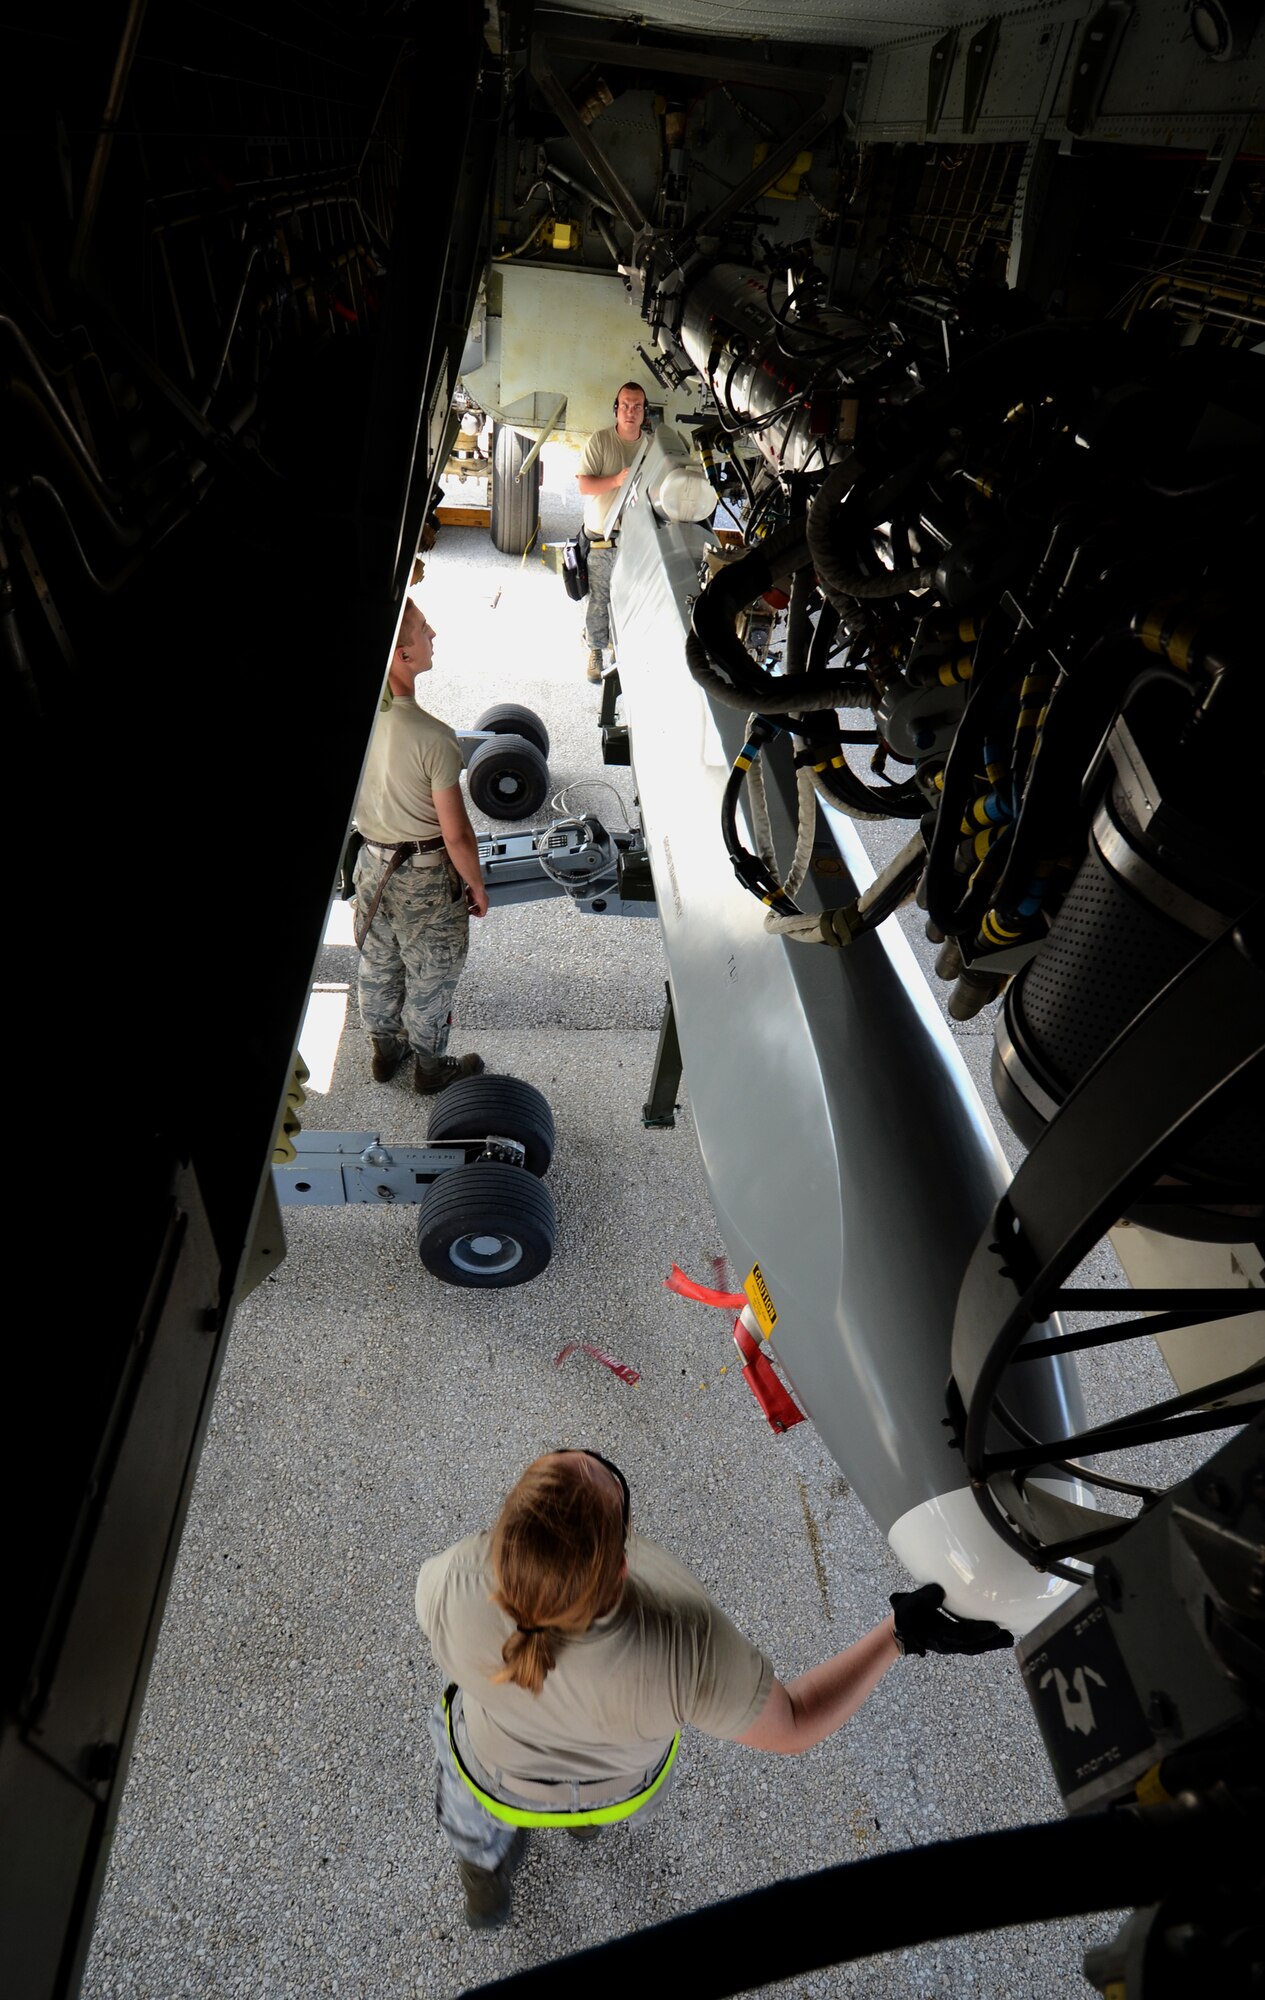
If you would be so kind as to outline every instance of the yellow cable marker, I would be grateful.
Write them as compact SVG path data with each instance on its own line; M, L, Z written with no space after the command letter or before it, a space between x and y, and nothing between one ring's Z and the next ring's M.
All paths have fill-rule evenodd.
M1135 1795L1140 1803L1146 1806L1152 1806L1170 1802L1171 1795L1160 1780L1160 1766L1158 1762L1146 1771L1137 1781L1135 1787Z
M1165 650L1170 663L1187 672L1191 663L1191 656L1197 635L1197 628L1192 622L1176 627L1169 636Z

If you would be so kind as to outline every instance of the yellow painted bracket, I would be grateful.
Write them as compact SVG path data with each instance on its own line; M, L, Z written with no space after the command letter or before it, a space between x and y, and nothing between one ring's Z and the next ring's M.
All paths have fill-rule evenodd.
M812 166L813 156L811 152L802 151L797 154L793 163L785 169L782 175L762 190L762 195L770 198L788 200L797 198L801 190L801 182ZM770 151L768 142L759 141L753 149L752 167L759 166Z

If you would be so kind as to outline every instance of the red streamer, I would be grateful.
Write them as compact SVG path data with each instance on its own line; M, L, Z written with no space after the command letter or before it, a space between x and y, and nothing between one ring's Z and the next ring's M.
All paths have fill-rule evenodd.
M595 1346L585 1342L572 1342L564 1346L555 1358L554 1365L559 1366L573 1353L578 1350L584 1352L607 1368L619 1378L630 1385L635 1384L641 1379L638 1371L608 1355Z
M747 1302L745 1294L729 1292L703 1286L685 1275L674 1262L670 1274L664 1281L664 1287L690 1300L716 1307L730 1309L741 1309Z

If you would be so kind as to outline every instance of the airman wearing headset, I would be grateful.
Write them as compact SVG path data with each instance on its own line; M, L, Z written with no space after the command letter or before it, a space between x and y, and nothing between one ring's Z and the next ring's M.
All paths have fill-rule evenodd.
M857 1712L901 1653L981 1653L1014 1643L996 1623L957 1619L942 1608L943 1590L934 1584L891 1596L892 1613L832 1658L783 1685L765 1654L739 1632L682 1563L632 1527L630 1486L616 1464L590 1450L548 1452L528 1466L507 1496L493 1530L469 1536L422 1566L416 1593L417 1617L448 1688L429 1720L437 1758L436 1817L456 1853L471 1928L495 1928L511 1917L511 1877L533 1827L591 1839L610 1826L639 1822L661 1802L675 1769L683 1726L767 1752L795 1755L831 1736Z
M588 652L586 672L588 680L598 683L603 675L605 650L611 647L609 620L609 593L617 536L608 529L647 425L645 393L637 383L627 382L618 389L613 405L616 423L590 435L582 455L576 484L584 500L584 528L589 541L588 558L589 589L584 634Z

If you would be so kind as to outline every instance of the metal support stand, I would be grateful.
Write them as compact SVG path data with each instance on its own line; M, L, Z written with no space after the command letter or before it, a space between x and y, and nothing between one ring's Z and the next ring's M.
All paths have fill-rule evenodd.
M682 1074L682 1061L670 986L665 981L665 1004L660 1026L659 1039L653 1066L650 1097L643 1106L643 1126L650 1128L675 1128L676 1097Z
M618 668L612 668L603 676L599 721L603 764L610 766L631 766L631 742L628 727L617 722L617 706L621 691Z
M616 724L617 704L621 691L618 669L612 668L603 676L601 699L599 713L599 727L603 732Z

